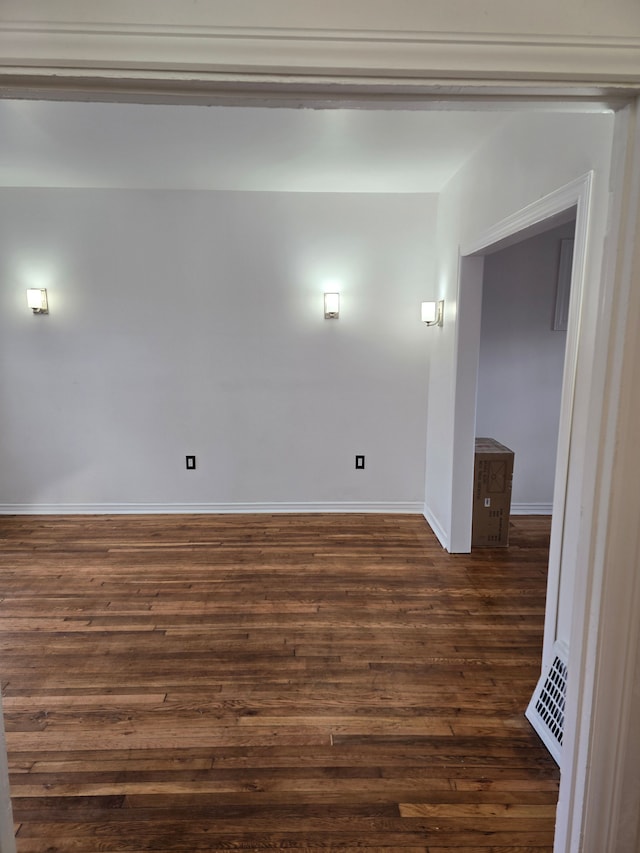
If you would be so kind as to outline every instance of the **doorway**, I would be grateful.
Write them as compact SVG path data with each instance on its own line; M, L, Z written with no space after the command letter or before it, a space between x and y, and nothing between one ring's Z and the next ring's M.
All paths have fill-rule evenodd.
M515 459L511 504L511 515L551 515L567 331L565 308L570 292L571 259L575 230L575 217L571 220L499 251L489 253L485 258L482 291L482 312L476 407L476 435L494 438L514 451Z
M571 591L575 577L577 537L575 533L578 519L573 518L573 509L566 499L570 473L570 446L581 307L584 293L588 213L591 193L592 175L587 174L499 223L461 250L458 299L459 319L456 371L454 462L451 551L470 551L471 541L473 464L476 429L476 410L481 344L482 289L486 257L499 251L575 221L573 258L562 385L555 470L553 476L552 522L542 667L543 671L550 662L554 644L561 634L569 638L571 610Z

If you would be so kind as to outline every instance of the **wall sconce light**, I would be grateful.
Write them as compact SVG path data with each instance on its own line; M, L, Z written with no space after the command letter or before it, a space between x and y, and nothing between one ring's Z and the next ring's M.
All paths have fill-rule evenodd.
M40 289L30 288L27 291L27 301L28 307L32 309L34 314L49 314L48 305L47 292L45 288Z
M436 301L423 302L421 308L421 316L422 322L429 326L442 326L444 317L444 300Z
M335 319L339 318L340 302L340 293L324 293L324 315L325 319Z

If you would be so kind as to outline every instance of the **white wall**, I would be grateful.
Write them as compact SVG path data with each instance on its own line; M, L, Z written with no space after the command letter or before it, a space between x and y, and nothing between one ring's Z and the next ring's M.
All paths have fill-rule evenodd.
M0 434L0 502L5 508L117 508L123 504L165 507L324 503L421 509L422 504L427 397L425 331L418 317L425 284L433 275L436 197L406 196L82 190L3 190L0 211ZM51 314L37 317L26 309L25 287L48 286ZM340 320L324 321L322 293L341 281L342 301ZM366 471L354 471L354 454L366 454ZM185 471L185 454L197 455L197 471Z
M470 410L455 418L458 318L458 279L460 247L467 245L498 222L589 171L594 170L594 202L590 226L590 298L585 301L582 320L584 360L580 364L579 387L582 405L587 409L592 387L593 350L596 325L603 237L607 212L609 171L614 117L610 114L574 115L533 113L515 116L464 165L439 196L437 298L445 298L445 324L431 342L431 353L425 496L425 512L447 547L459 551L461 539L465 543L469 532L455 530L452 511L454 464L454 428L468 428L475 411L475 400ZM583 453L585 420L577 426ZM467 336L463 335L460 342L462 349L470 344ZM473 375L463 378L474 386L477 378Z
M553 331L553 323L561 240L574 237L575 223L569 223L489 255L485 259L482 292L482 317L476 415L476 435L495 437L515 452L512 498L512 510L550 511L552 507L566 337L566 331Z

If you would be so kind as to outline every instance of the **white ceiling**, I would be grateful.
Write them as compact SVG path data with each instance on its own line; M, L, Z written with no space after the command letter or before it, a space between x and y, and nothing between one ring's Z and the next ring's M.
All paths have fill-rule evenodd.
M509 119L509 112L475 111L430 111L343 109L324 110L214 106L196 106L0 100L0 186L202 189L329 192L438 192L478 145Z

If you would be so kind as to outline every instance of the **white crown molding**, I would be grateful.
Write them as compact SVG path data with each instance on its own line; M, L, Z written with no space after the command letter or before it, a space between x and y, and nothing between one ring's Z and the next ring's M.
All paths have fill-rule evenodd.
M76 515L165 514L264 514L287 513L351 513L422 514L422 504L418 502L295 502L249 503L146 503L120 502L116 503L10 503L0 504L0 515Z
M42 34L51 37L57 34L86 36L99 35L122 37L132 36L162 38L178 38L239 39L272 41L276 39L319 42L358 41L377 43L448 43L453 42L506 44L513 45L532 45L545 44L558 46L597 47L608 50L612 47L636 47L640 38L633 35L624 36L591 34L587 35L476 31L438 31L371 28L261 27L241 27L198 25L177 25L152 23L134 24L123 22L102 23L98 22L48 21L25 21L15 20L0 22L0 29L17 34L23 33Z
M25 86L25 79L57 74L61 88L78 78L87 81L89 71L94 81L116 79L151 88L154 83L183 79L195 83L236 83L245 79L292 84L291 75L300 75L303 84L353 79L354 83L384 84L455 81L517 81L550 85L582 83L599 91L621 88L625 92L640 88L640 38L615 36L562 36L527 34L345 30L110 24L0 22L0 84Z

